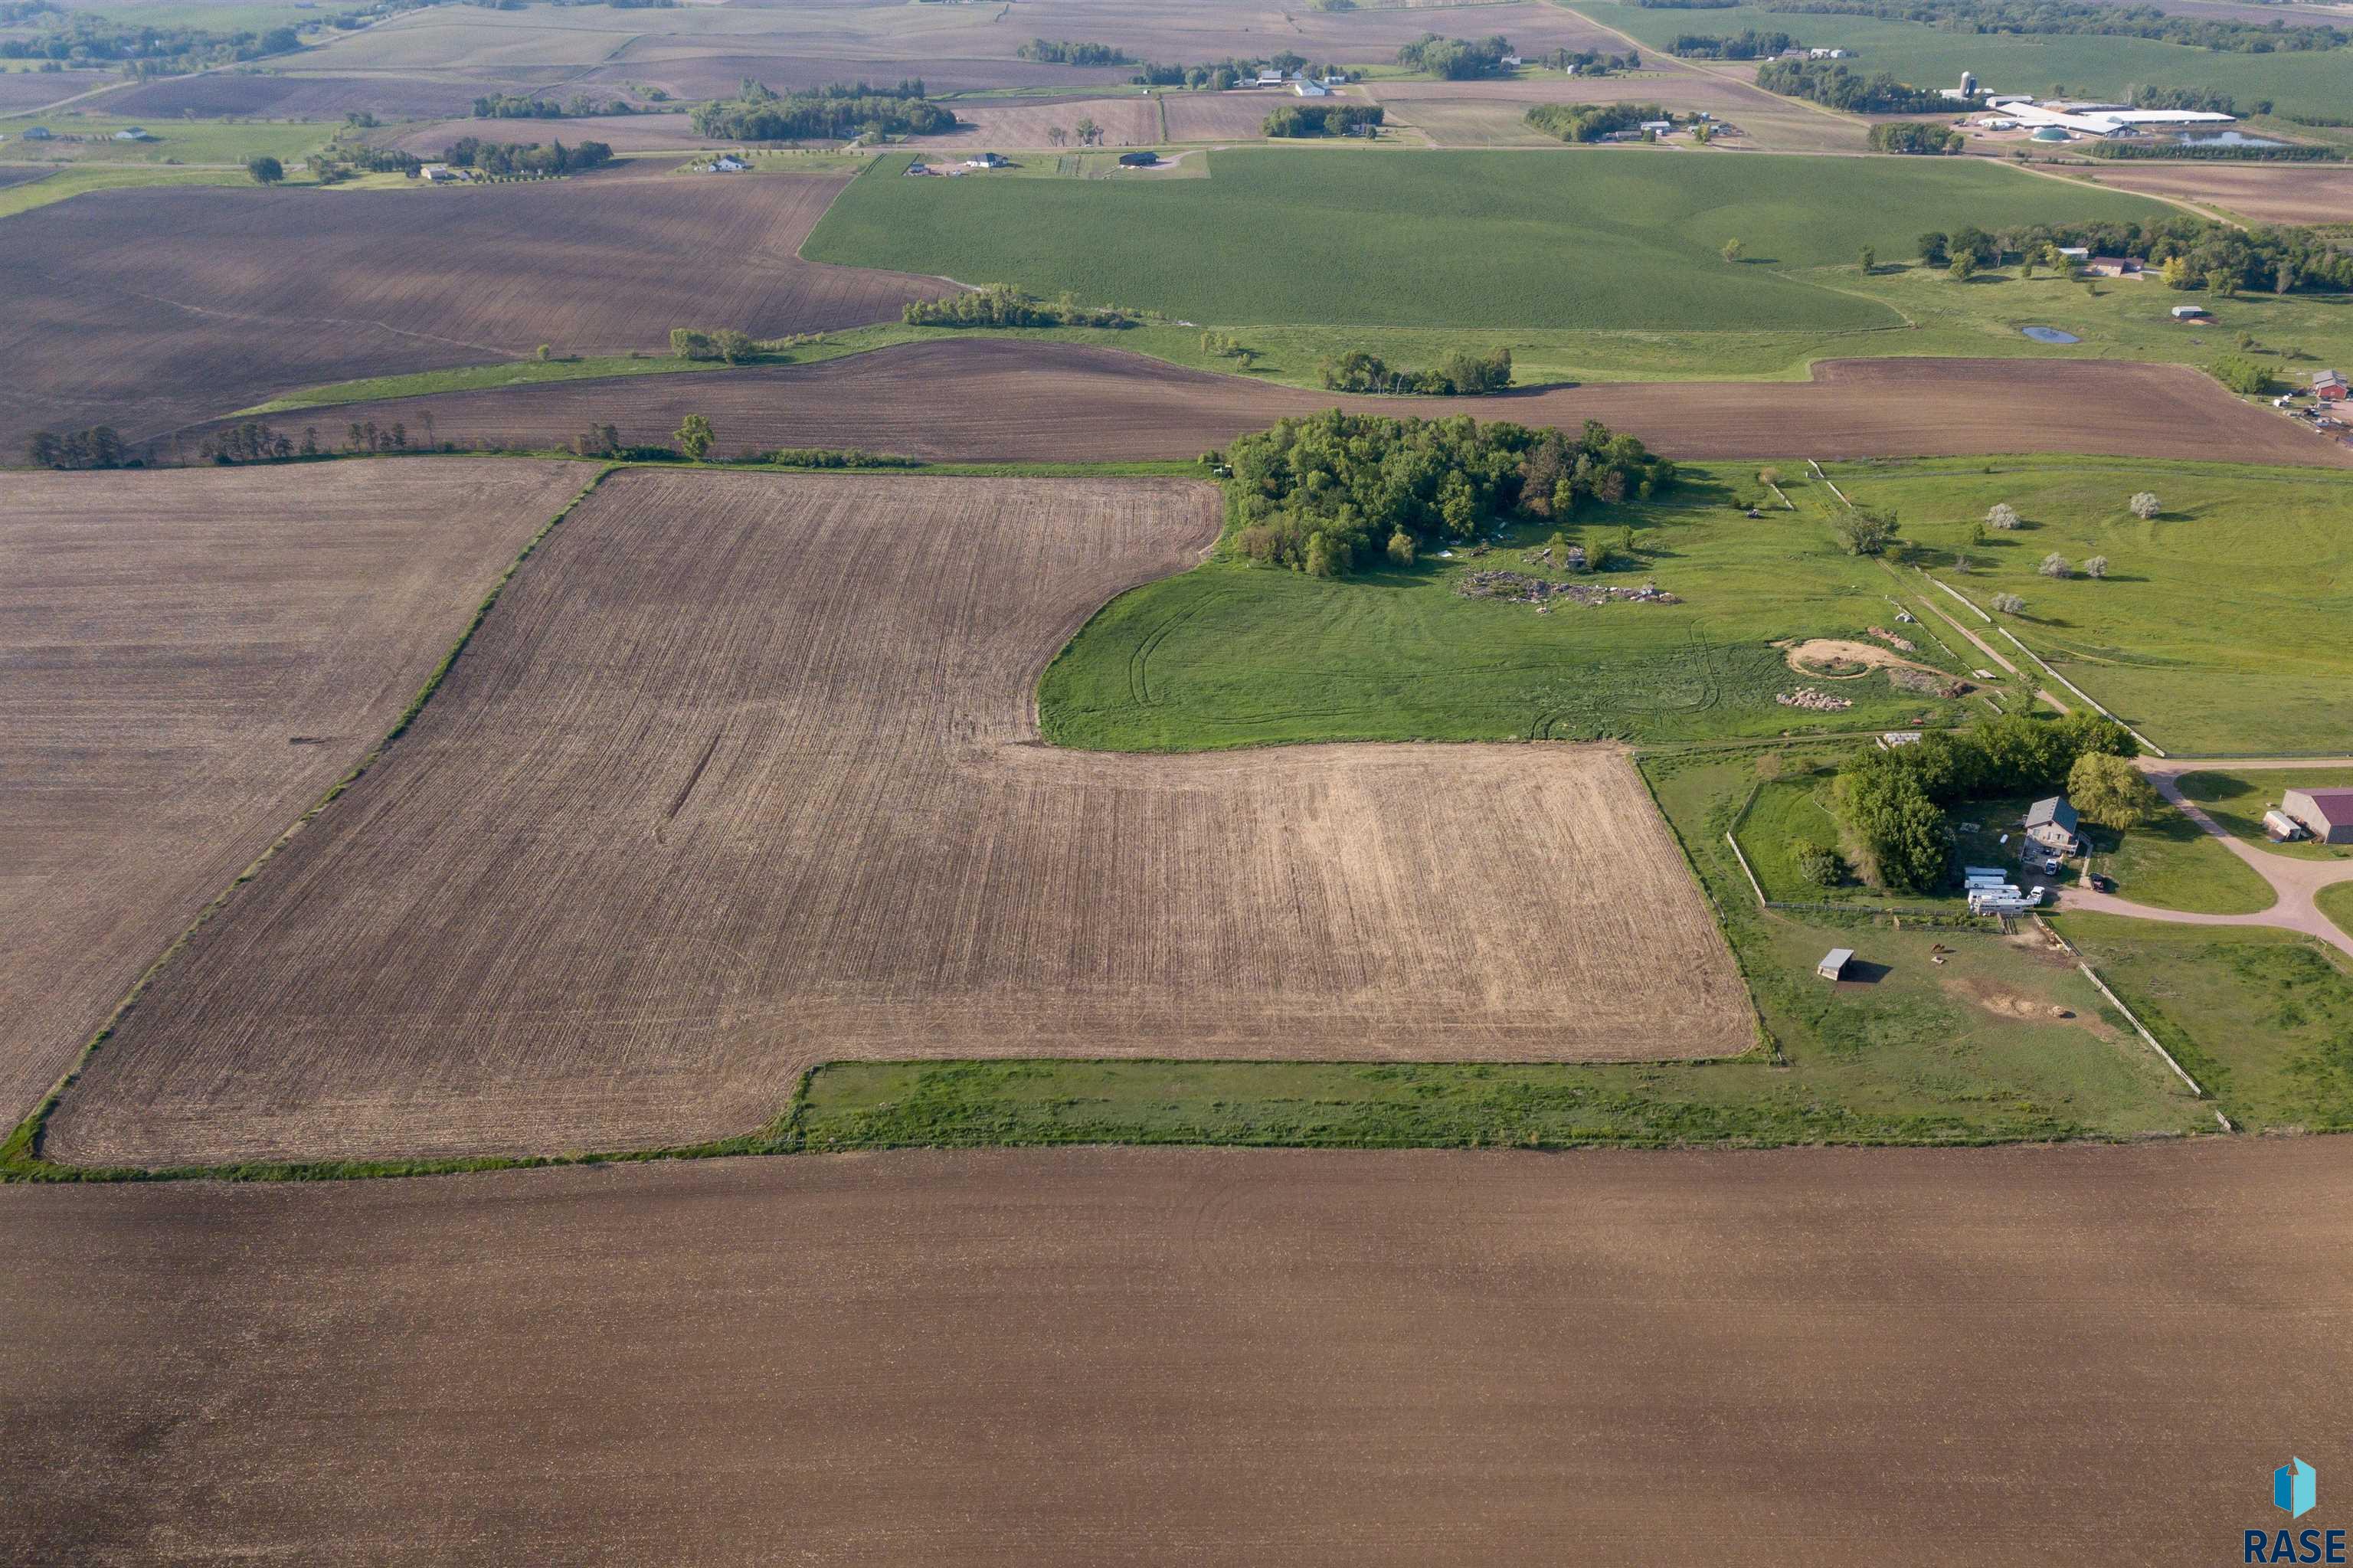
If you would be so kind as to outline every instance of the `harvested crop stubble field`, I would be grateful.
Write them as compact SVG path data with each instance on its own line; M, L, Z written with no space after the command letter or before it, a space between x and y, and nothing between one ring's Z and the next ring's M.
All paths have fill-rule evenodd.
M1754 1044L1754 1014L1715 922L1638 778L1616 749L1556 747L1332 747L1167 758L1054 751L1035 744L1034 682L1050 654L1109 597L1193 562L1217 534L1217 492L1187 482L804 477L632 471L610 480L534 555L413 729L200 931L89 1068L52 1125L48 1153L77 1163L431 1154L665 1145L746 1131L784 1110L803 1070L824 1059L1035 1055L1520 1060L1723 1056Z
M360 110L390 121L469 114L472 100L490 92L560 90L569 73L558 70L519 77L489 78L454 73L356 72L345 74L254 70L167 78L129 85L100 101L108 113L129 116L224 118L234 117L331 121Z
M419 458L290 471L10 475L0 501L0 668L8 672L0 713L0 1097L12 1122L54 1081L135 980L213 897L378 742L460 633L476 606L530 536L585 482L580 465Z
M2327 1451L2352 1371L2352 1169L2337 1139L2127 1148L1529 1154L1071 1150L708 1161L359 1184L0 1189L0 1245L39 1265L0 1274L0 1437L14 1457L0 1558L138 1565L231 1558L266 1542L291 1562L665 1562L848 1564L1820 1564L2226 1562L2270 1510L2268 1473L2289 1454Z
M1049 129L1057 125L1068 130L1091 117L1103 131L1103 146L1152 146L1163 141L1158 102L1145 96L1038 101L1022 100L958 101L952 106L962 126L951 133L911 138L906 144L923 148L986 149L1045 148L1050 146Z
M2353 222L2353 170L2338 165L2234 164L2220 163L2137 164L2120 163L2097 168L2096 182L2105 187L2221 207L2254 223L2305 224L2338 224Z
M17 450L32 429L112 423L134 441L323 379L443 368L528 355L543 342L559 354L665 350L674 325L731 325L767 337L894 318L906 300L955 291L944 281L803 263L797 247L844 183L837 177L779 175L733 180L613 173L577 179L450 189L354 192L173 187L90 193L0 222L0 271L24 285L0 329L0 360L11 368L0 397L0 450Z
M697 134L684 112L590 116L544 122L520 121L489 122L472 117L446 119L420 126L400 126L376 132L372 139L376 144L392 146L423 159L437 160L460 137L545 142L560 139L573 145L586 138L603 142L619 153L652 150L688 150L723 143Z
M1683 114L1704 109L1741 132L1716 143L1710 154L1749 149L1796 152L1862 152L1868 126L1858 117L1829 113L1712 70L1704 70L1653 52L1640 73L1570 78L1556 71L1496 81L1376 80L1366 90L1387 108L1390 121L1424 129L1441 146L1520 145L1560 148L1564 143L1525 124L1525 113L1531 105L1552 102L1655 102ZM1670 143L1683 150L1696 150L1687 137ZM1613 39L1611 50L1625 47Z
M2056 451L2154 457L2214 456L2249 461L2353 468L2353 451L2239 401L2202 374L2177 366L2070 361L1885 359L1818 362L1813 382L1609 383L1473 398L1369 398L1314 391L1185 369L1116 350L1048 342L958 337L799 366L565 382L321 408L291 416L336 429L352 418L417 421L429 410L443 437L528 448L564 442L589 421L614 423L628 441L666 441L688 412L712 418L724 455L788 445L852 447L941 461L1183 460L1280 418L1334 407L1427 418L1458 414L1572 429L1596 418L1676 457L1868 457Z

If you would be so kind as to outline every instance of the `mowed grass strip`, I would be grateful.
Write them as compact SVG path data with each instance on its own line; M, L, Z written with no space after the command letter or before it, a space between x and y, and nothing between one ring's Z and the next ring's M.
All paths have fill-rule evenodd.
M1388 153L1365 149L1251 149L1208 154L1210 179L1158 183L902 178L905 158L881 158L837 200L803 248L809 260L1019 285L1206 322L1735 330L1897 327L1904 318L1887 304L1784 275L1788 270L1851 263L1866 243L1892 257L1907 253L1919 231L1974 222L1985 228L2069 219L2154 217L2168 209L2144 198L2077 189L1978 163L1757 156L1659 157L1606 151ZM1736 238L1746 260L1727 264L1720 248Z

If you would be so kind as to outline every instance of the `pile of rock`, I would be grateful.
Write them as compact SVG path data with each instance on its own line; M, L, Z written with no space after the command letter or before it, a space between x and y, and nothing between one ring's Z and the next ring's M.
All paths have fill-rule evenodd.
M1545 606L1550 599L1564 599L1591 608L1614 601L1662 604L1681 603L1679 598L1650 583L1633 588L1584 582L1559 582L1508 570L1489 569L1468 572L1457 580L1456 591L1464 597L1491 599Z
M1868 628L1869 633L1901 652L1911 652L1915 651L1915 645L1911 641L1885 629L1874 625Z
M1805 687L1794 692L1777 694L1776 700L1779 705L1821 712L1834 712L1852 707L1852 700L1829 694L1814 688Z

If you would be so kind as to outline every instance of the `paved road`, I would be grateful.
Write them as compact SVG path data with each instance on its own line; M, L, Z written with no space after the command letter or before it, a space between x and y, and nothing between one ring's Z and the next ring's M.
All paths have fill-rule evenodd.
M2234 837L2181 792L2179 780L2183 775L2225 765L2235 772L2274 769L2353 767L2353 758L2232 759L2226 764L2143 757L2138 763L2161 795L2258 874L2274 891L2274 904L2261 912L2242 915L2199 914L2158 909L2079 886L2062 891L2060 908L2193 925L2273 927L2307 934L2353 957L2353 938L2318 908L2315 897L2322 888L2353 879L2353 862L2323 862L2265 853Z

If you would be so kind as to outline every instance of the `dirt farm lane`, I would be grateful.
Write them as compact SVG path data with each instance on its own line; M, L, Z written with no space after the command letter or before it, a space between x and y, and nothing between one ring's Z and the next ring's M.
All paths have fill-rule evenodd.
M24 1264L0 1277L0 1432L11 1457L0 1562L140 1564L258 1558L309 1563L1271 1564L2212 1563L2239 1561L2240 1531L2273 1523L2269 1472L2293 1454L2342 1470L2344 1389L2353 1385L2353 1144L2322 1138L2119 1147L1561 1154L1083 1150L786 1158L329 1184L0 1189L0 1239ZM2315 1524L2347 1521L2325 1483Z
M2207 766L2194 760L2169 760L2143 756L2137 762L2161 795L2264 879L2275 894L2275 903L2263 911L2242 915L2197 914L2153 908L2084 887L2063 890L2061 909L2201 925L2266 926L2293 930L2315 938L2353 956L2353 938L2316 906L2316 896L2324 887L2353 879L2353 863L2331 863L2264 853L2236 839L2180 791L2179 779ZM2233 769L2257 771L2271 768L2353 767L2353 758L2274 758L2230 762Z

